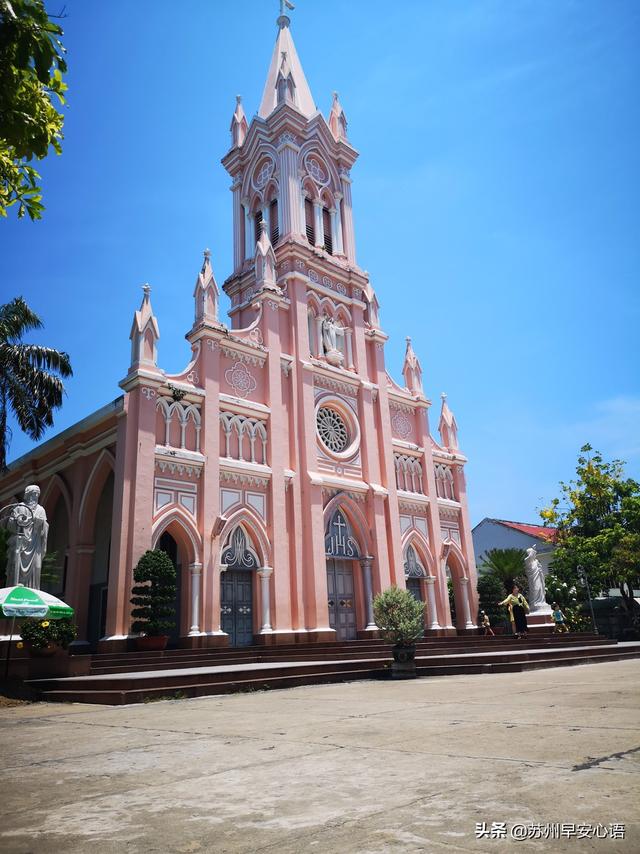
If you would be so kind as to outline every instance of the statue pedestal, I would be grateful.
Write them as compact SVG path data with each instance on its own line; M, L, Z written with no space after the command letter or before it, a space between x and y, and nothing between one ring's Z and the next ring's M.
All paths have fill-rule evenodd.
M326 352L325 357L328 363L336 367L342 367L344 360L344 356L338 349L333 349Z
M544 629L553 628L555 624L551 617L551 610L550 606L546 606L546 608L538 609L527 614L527 624L530 629Z

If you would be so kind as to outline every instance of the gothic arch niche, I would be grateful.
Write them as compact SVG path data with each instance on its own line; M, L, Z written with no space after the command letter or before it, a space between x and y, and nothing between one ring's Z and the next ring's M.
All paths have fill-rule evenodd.
M443 545L443 557L445 561L445 573L447 580L452 623L459 630L474 628L475 624L471 618L469 594L469 580L465 571L465 561L456 544L451 540L447 540Z
M255 634L258 630L256 602L262 604L262 632L270 631L270 597L269 582L270 570L265 567L245 524L237 523L228 536L220 557L221 571L220 580L221 630L229 636L229 645L234 647L251 645ZM262 583L258 585L259 576Z
M112 470L107 476L96 504L93 530L91 538L93 545L93 554L91 566L91 572L88 595L87 639L95 650L99 640L106 635L106 624L109 568L111 548L112 519L114 488L114 476Z
M424 579L428 576L425 568L413 544L409 543L406 547L404 553L404 567L405 581L407 589L414 597L418 601L424 604L426 600L424 586Z
M66 500L62 494L58 494L53 510L47 513L49 524L49 530L47 544L47 553L43 561L41 576L41 586L43 590L60 597L64 595L68 559L69 539L69 515Z
M192 565L199 563L200 547L197 535L182 518L181 511L175 508L156 523L153 538L153 548L164 551L171 559L176 569L176 596L174 601L175 627L170 637L172 643L176 643L180 637L188 634L189 627L193 621L198 619L199 615L189 614L189 595L191 579L189 570Z
M354 527L352 523L355 509L346 507L344 503L336 503L337 496L326 508L325 556L326 560L329 626L336 631L336 640L343 641L356 639L358 634L358 626L370 625L372 618L369 604L371 599L371 582L370 571L371 560L360 544L367 541L356 535L354 528L361 528L360 518ZM366 562L367 579L363 579L363 569Z
M47 554L43 563L41 578L41 588L54 595L64 598L69 554L70 526L72 507L71 497L67 485L60 475L55 474L49 481L41 497L40 502L45 509L49 524L49 530L47 546Z

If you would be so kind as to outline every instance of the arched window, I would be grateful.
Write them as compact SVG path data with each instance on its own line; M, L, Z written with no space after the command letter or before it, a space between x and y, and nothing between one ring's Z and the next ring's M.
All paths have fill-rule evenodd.
M258 569L260 565L255 551L248 546L247 539L242 527L238 526L233 532L227 546L222 552L221 563L226 565L231 569Z
M305 228L307 240L312 246L315 245L315 235L314 212L313 203L309 197L305 197L304 207L305 213Z
M331 215L329 209L323 206L322 215L324 238L324 249L331 255L333 251L332 231L331 224Z
M278 211L278 202L275 197L271 202L269 207L270 229L270 238L272 246L276 246L278 242L279 238Z
M254 216L254 240L256 244L259 241L261 233L262 215L262 211L258 210Z

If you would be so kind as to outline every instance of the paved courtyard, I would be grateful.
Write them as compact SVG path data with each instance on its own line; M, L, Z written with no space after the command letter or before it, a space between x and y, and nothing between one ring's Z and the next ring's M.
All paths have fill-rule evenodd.
M511 674L434 678L402 683L362 682L120 707L38 704L0 709L1 791L0 849L4 854L114 852L273 852L278 854L501 851L640 852L640 660ZM567 823L609 826L626 822L626 839L578 839L576 835L556 840L475 839L476 822L506 822L507 832L514 824Z

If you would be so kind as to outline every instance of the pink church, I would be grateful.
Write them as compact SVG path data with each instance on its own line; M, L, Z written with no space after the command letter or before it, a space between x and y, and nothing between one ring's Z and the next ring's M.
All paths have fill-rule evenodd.
M231 123L231 147L221 162L232 179L234 269L222 286L231 301L229 326L218 318L219 291L208 250L194 286L194 324L186 336L192 350L186 368L178 374L165 373L158 361L159 326L147 287L131 328L131 365L120 384L125 394L14 463L2 484L1 504L14 500L28 483L38 483L50 524L49 548L57 562L48 587L76 608L80 636L101 649L123 648L130 636L130 600L133 568L145 549L160 547L170 554L178 569L176 642L182 646L271 644L363 638L376 631L371 603L376 593L394 585L408 588L425 605L425 634L444 635L474 629L477 609L476 574L463 469L467 459L458 448L457 424L443 394L437 442L429 428L430 401L423 390L421 366L408 338L400 385L387 372L378 300L368 276L357 263L351 172L358 155L348 140L346 116L336 94L327 119L317 110L291 36L289 17L279 16L277 38L258 113L248 124L239 97ZM454 586L455 626L448 591L448 577Z

